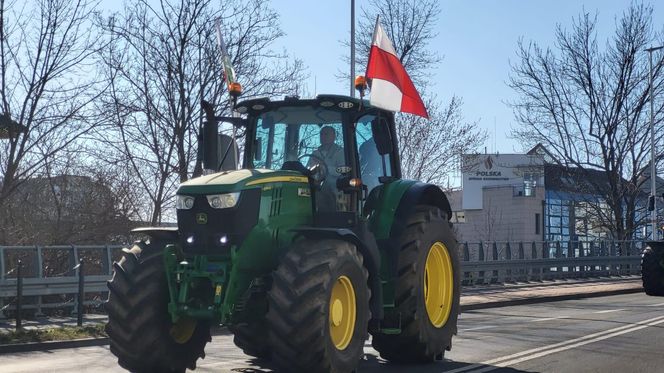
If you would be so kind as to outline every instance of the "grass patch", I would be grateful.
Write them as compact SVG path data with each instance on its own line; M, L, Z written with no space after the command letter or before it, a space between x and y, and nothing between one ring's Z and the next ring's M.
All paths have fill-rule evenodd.
M10 344L34 342L56 341L86 338L102 338L107 336L104 330L104 324L100 324L77 327L73 327L65 326L56 328L42 329L34 329L6 332L0 332L0 344Z

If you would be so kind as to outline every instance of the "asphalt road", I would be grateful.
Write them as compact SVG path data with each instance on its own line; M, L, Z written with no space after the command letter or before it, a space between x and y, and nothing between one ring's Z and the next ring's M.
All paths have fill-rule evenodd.
M446 354L445 361L423 366L400 366L388 364L381 360L367 341L365 358L360 364L358 372L407 372L422 373L445 372L456 373L493 371L498 372L664 372L664 298L653 298L640 293L634 294L469 311L461 315L459 323L459 334L454 340L453 350ZM0 355L0 372L121 372L107 346ZM232 336L216 336L206 350L208 356L199 363L198 372L232 372L255 373L268 371L245 357L232 343Z

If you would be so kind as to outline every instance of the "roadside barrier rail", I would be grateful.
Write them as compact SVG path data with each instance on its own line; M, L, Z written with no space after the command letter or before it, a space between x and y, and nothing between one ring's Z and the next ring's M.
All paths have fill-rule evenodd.
M462 256L463 285L470 285L524 281L522 282L561 279L610 276L639 275L641 270L640 263L644 243L640 241L582 241L512 242L465 242L460 244L460 252Z
M0 320L10 313L20 317L23 310L34 310L35 316L40 316L45 309L71 309L71 315L80 314L83 306L99 306L107 296L106 281L110 279L113 269L113 262L120 259L122 245L73 245L69 246L0 246ZM459 253L462 263L462 284L466 286L510 282L521 282L576 278L631 275L640 274L641 253L644 246L642 241L530 242L486 242L464 242L459 244ZM90 300L90 294L97 294L96 298Z
M0 246L0 319L5 318L7 313L13 313L17 321L17 326L20 326L20 319L25 310L34 310L34 316L41 316L46 309L71 309L71 313L81 319L84 305L98 307L103 301L108 290L106 284L112 274L112 262L119 259L122 245L72 245L70 246ZM103 294L95 299L89 299L90 294Z

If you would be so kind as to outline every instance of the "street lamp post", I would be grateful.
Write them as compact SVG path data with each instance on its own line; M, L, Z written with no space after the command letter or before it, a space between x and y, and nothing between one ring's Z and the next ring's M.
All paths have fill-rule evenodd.
M351 43L350 58L350 96L355 98L355 86L354 82L355 76L355 0L351 0L351 38L350 45Z
M649 77L650 123L651 147L651 173L650 177L651 181L651 191L652 205L648 204L653 208L651 212L651 228L652 234L651 236L652 240L657 240L657 219L656 196L656 169L655 146L654 119L653 85L653 77L652 54L653 52L664 48L664 46L659 46L657 47L652 47L645 50L649 53L649 64L650 68Z

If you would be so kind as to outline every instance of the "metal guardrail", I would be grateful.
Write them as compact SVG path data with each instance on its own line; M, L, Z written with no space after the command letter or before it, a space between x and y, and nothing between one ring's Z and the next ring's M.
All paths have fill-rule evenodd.
M557 279L640 274L640 254L644 244L639 241L597 241L593 242L466 242L459 245L462 262L462 282L464 286L519 281L537 281ZM77 297L72 297L66 301L43 303L42 298L52 295L76 295L79 290L79 275L75 266L81 262L85 263L84 280L85 293L101 293L105 296L107 291L106 282L112 275L112 262L120 258L122 246L118 245L91 246L0 246L0 318L4 317L4 311L16 310L17 281L15 268L17 260L23 260L22 296L37 298L30 303L23 302L23 308L36 310L39 315L43 309L73 307L72 314L76 313L78 306ZM99 300L83 302L87 305L99 305Z
M106 282L112 276L112 262L119 259L121 245L100 245L78 246L71 246L0 246L0 319L5 318L5 312L14 312L20 316L21 310L35 310L35 315L41 315L45 309L72 309L72 314L80 314L83 305L100 306L102 299L79 302L79 298L85 299L86 294L108 292ZM43 301L58 295L67 296L66 299ZM21 271L16 270L20 267Z
M641 268L640 264L643 243L639 241L615 241L563 242L556 241L552 242L466 242L461 244L462 264L463 275L462 282L465 286L480 284L525 281L538 281L558 279L609 276L634 275L640 274Z

